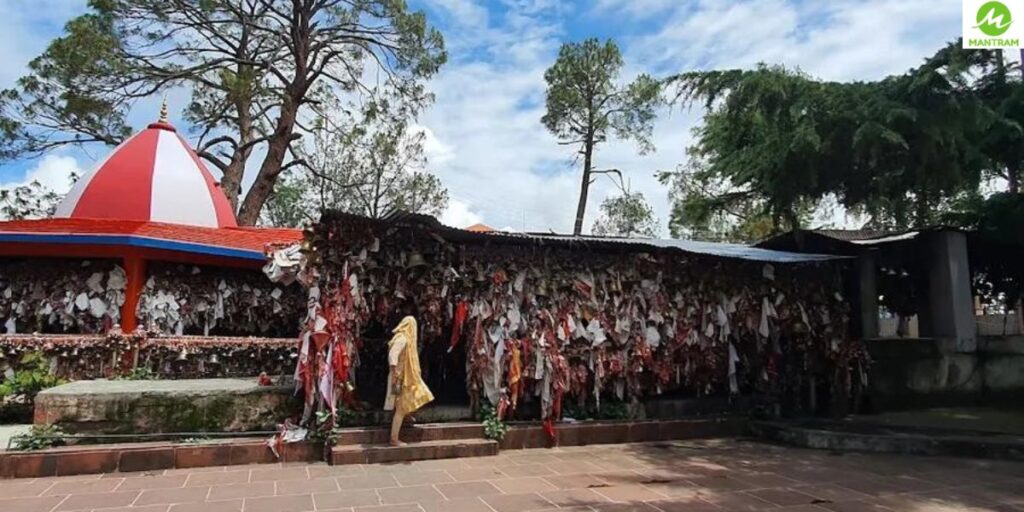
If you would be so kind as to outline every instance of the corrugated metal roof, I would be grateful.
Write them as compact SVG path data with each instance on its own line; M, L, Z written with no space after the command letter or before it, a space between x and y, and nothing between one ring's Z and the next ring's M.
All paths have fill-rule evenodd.
M832 255L789 252L765 249L738 244L674 239L621 238L617 237L577 236L550 234L526 234L518 236L527 236L550 240L583 243L593 243L624 244L638 246L645 246L658 249L674 249L690 253L757 261L785 263L814 262L842 259L846 257Z
M846 241L854 241L878 238L894 234L897 232L883 230L863 229L812 229L811 232L839 240Z
M846 256L789 252L758 248L745 245L687 240L628 238L561 235L552 233L527 233L498 231L484 232L474 232L443 225L432 216L391 211L385 219L375 219L334 211L326 211L323 219L375 223L383 225L403 225L424 230L452 241L472 242L477 241L489 241L512 244L534 243L539 244L579 245L595 247L618 248L625 246L638 250L679 250L687 253L755 261L779 263L807 263L846 259Z

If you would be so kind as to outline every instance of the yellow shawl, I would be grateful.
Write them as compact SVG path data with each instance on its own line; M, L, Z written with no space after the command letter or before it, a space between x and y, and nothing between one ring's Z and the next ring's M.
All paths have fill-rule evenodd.
M395 405L396 413L407 415L417 410L434 399L433 395L422 379L418 355L417 336L417 323L414 317L406 316L394 330L394 336L389 343L389 349L399 337L404 337L406 341L405 346L399 357L397 372L398 376L398 389L394 391L397 395Z

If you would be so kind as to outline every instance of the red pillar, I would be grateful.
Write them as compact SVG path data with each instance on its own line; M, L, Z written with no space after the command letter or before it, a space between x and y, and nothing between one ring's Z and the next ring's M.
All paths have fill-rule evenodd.
M127 280L125 294L125 301L121 309L121 328L124 333L133 333L138 326L138 322L136 314L139 301L146 279L146 260L137 255L133 254L124 257L124 264Z

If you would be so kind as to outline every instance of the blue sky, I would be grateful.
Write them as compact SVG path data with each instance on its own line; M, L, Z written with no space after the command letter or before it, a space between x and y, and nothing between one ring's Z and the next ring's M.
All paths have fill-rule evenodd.
M961 4L952 0L840 0L818 1L753 0L603 0L583 1L529 0L410 0L412 6L426 10L429 20L444 32L450 60L430 85L437 101L419 120L426 133L429 164L448 187L452 200L443 220L460 227L480 220L498 228L565 231L571 227L579 184L579 171L568 149L557 144L540 123L544 97L543 71L551 64L562 42L594 37L616 39L626 60L623 80L644 72L659 76L696 69L749 67L761 62L787 64L819 77L838 80L874 79L912 67L947 42L959 36ZM632 144L613 141L598 149L597 166L623 168L633 189L644 193L664 227L668 213L667 191L654 178L655 171L673 169L683 161L691 130L700 118L700 111L676 109L664 109L655 127L656 152L639 156ZM0 68L0 86L9 87L68 19L83 11L86 0L1 0L0 5L0 52L5 62ZM0 164L0 184L7 186L34 177L56 188L66 187L63 177L72 169L88 169L107 149L94 146L85 150L63 150L35 160ZM156 115L160 98L153 98L135 106L130 121L140 129ZM596 217L599 203L616 189L611 182L599 181L592 190L587 225ZM184 105L184 91L170 96L171 109Z

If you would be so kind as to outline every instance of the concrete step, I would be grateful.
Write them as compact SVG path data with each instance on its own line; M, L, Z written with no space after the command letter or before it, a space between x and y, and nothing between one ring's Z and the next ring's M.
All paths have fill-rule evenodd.
M497 455L498 451L498 443L492 440L482 439L460 439L456 440L441 440L410 443L404 446L396 447L384 444L368 444L338 445L333 448L331 454L331 463L335 465L385 463L454 458L490 456Z
M402 428L400 436L404 442L417 443L432 441L479 439L484 437L484 431L481 423L470 423L448 423L418 424ZM338 446L368 444L386 444L390 436L390 427L356 427L340 429L336 443Z

